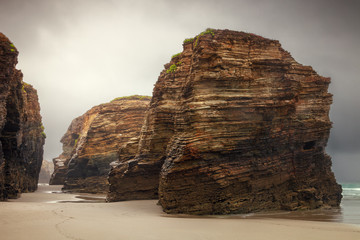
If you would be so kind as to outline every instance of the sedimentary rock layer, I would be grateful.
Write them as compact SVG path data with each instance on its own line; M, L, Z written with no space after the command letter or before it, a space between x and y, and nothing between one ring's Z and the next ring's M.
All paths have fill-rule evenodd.
M85 122L86 116L91 115L95 110L94 108L87 113L73 120L70 125L67 131L64 135L60 141L63 145L62 146L63 151L58 157L53 159L54 167L54 171L51 176L49 184L52 185L63 185L65 180L65 176L68 168L68 164L70 159L76 152L76 146L78 142L81 132L86 132L86 130L83 130L84 126L83 122ZM95 109L98 111L98 108Z
M43 150L43 145L45 141L45 136L42 125L37 93L31 85L27 84L22 81L23 74L15 68L17 61L18 52L14 45L4 35L0 33L0 143L0 199L5 200L8 198L17 198L22 192L35 191L37 188L38 178L42 162Z
M225 30L209 30L183 42L184 51L174 56L161 73L154 89L152 101L140 136L139 147L136 157L119 165L111 178L117 178L118 188L107 196L110 201L159 197L159 201L165 212L174 213L209 214L243 213L273 209L311 209L327 206L339 206L341 198L341 187L337 184L331 169L331 158L324 152L331 126L329 111L333 96L328 93L329 78L321 77L310 67L299 64L281 46L279 42L248 33Z
M108 103L94 107L83 115L73 120L67 132L62 139L64 153L54 160L55 166L55 171L51 183L57 182L64 185L63 190L70 191L99 193L108 191L108 183L107 179L110 168L110 163L120 160L118 152L121 147L131 139L138 136L144 119L145 112L148 107L150 101L150 97L142 96L130 96L116 99Z

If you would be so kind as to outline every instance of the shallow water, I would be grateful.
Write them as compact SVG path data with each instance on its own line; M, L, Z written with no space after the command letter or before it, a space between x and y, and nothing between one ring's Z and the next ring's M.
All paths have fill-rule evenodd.
M356 183L346 183L342 184L343 189L343 198L339 209L324 209L305 211L300 211L290 212L284 211L264 213L246 214L227 215L207 216L172 215L166 214L162 216L169 217L202 218L246 218L257 219L261 218L280 219L287 219L311 221L333 222L360 225L360 184ZM52 201L52 203L105 203L105 195L97 194L72 194L75 196L70 200L64 200ZM56 194L67 194L60 191L58 186L57 186L39 185L39 190L47 193Z
M360 183L341 183L343 190L343 198L341 203L342 215L342 222L347 223L360 225Z
M67 200L55 201L58 203L105 203L106 201L105 197L97 197L82 195L78 195L80 196L75 196L75 199L73 200Z
M38 190L36 191L48 194L56 194L64 196L69 196L69 198L65 199L61 199L53 201L45 201L48 203L105 203L106 201L106 195L102 194L97 194L77 193L65 193L61 191L62 186L58 185L40 184L38 186Z
M349 224L353 224L360 225L360 183L342 183L343 191L343 198L339 209L323 209L306 211L284 212L271 213L261 214L254 214L247 217L249 218L271 218L290 219L299 220L314 221L333 222L337 222Z
M282 219L301 220L310 221L333 222L337 222L341 223L352 224L360 226L360 184L348 183L346 184L341 184L343 188L343 198L340 207L336 209L321 209L315 210L293 211L278 211L263 213L240 214L226 215L195 216L183 215L167 215L168 217L201 218L235 218L260 219L264 218L273 219Z

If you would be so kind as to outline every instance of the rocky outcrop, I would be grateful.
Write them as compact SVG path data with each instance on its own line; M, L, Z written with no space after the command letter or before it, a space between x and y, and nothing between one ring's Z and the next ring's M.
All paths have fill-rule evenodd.
M5 200L9 198L18 198L22 192L35 191L37 188L38 178L41 166L43 153L43 147L45 140L45 135L41 120L40 109L36 90L31 85L27 84L22 81L23 74L15 68L17 61L18 51L5 35L0 33L0 132L0 200Z
M81 116L73 120L70 125L67 131L64 135L60 141L63 145L62 146L63 151L58 157L53 159L54 171L51 176L49 184L52 185L64 185L66 173L68 169L68 165L71 158L76 152L78 142L81 132L86 132L86 129L83 129L86 116L91 115L95 110L91 111L91 109L88 113ZM98 107L95 109L98 111Z
M64 184L63 190L81 192L99 193L108 191L108 174L110 170L110 163L114 162L113 165L119 160L119 149L131 139L138 136L144 119L145 112L148 107L151 97L137 96L118 98L109 103L99 105L93 108L81 116L73 120L67 132L62 139L63 147L64 151L58 158L54 159L55 169L51 183L57 181Z
M310 67L299 64L281 46L279 42L248 33L225 30L213 30L209 29L192 39L185 39L183 52L174 56L161 73L153 91L153 96L140 137L138 151L133 159L123 162L110 173L109 181L116 179L117 189L110 188L108 201L157 198L166 213L213 214L242 213L259 211L284 209L288 210L311 209L328 206L339 206L341 198L341 187L337 184L331 169L331 158L324 152L331 126L329 119L329 110L333 95L328 93L329 78L321 77Z
M39 178L39 183L49 183L52 172L53 174L54 167L53 163L46 160L43 160L40 171Z

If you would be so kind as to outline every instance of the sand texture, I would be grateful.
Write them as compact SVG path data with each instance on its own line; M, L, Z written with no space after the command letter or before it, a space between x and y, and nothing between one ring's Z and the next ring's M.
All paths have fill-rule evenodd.
M219 217L208 218L204 217L175 217L163 213L160 206L156 205L157 200L144 200L109 203L95 202L87 202L73 194L55 194L50 192L59 190L60 186L40 187L37 192L24 194L20 199L0 203L0 240L27 240L31 239L42 240L74 239L79 240L107 240L114 239L118 240L153 239L159 240L164 239L169 240L200 239L253 239L274 239L278 240L313 239L319 240L360 239L360 227L338 223L305 221L277 219L250 219Z

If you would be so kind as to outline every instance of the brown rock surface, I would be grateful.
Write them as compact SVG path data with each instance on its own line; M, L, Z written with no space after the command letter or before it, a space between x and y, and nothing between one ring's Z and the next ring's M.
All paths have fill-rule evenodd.
M70 191L98 193L108 191L108 183L107 179L110 168L110 163L118 161L119 157L118 151L120 147L131 139L138 136L144 119L145 112L150 101L150 97L136 96L115 99L111 102L94 107L83 115L73 120L67 132L62 139L63 147L64 151L58 158L54 159L55 169L51 183L57 181L64 184L63 190Z
M329 119L329 109L333 96L327 92L330 79L319 76L311 67L299 64L281 46L279 42L248 33L225 30L210 30L198 35L195 39L184 42L184 49L182 53L172 58L160 75L153 92L153 96L139 140L139 149L135 158L122 163L109 175L116 180L118 188L108 194L109 201L155 198L159 192L159 201L166 213L212 214L243 213L274 209L311 209L328 206L339 206L341 198L341 187L337 184L331 169L331 158L324 152L331 126Z
M67 131L61 139L60 141L63 145L63 151L58 157L53 159L54 171L51 176L49 184L52 185L63 185L65 180L65 176L68 168L68 164L72 156L76 151L76 146L78 142L78 139L82 131L84 119L88 115L84 114L84 115L74 119L71 123Z
M1 130L0 139L0 200L5 200L8 198L17 198L22 192L35 191L37 188L38 178L42 162L43 148L45 137L41 120L40 109L37 92L31 85L27 84L22 81L23 74L15 68L17 61L18 51L5 35L0 33L0 132Z
M51 176L49 184L52 185L63 185L65 180L65 176L68 168L68 164L71 158L76 152L76 146L78 142L78 138L83 130L83 123L88 115L85 114L73 120L69 127L67 131L60 141L63 145L63 151L58 157L53 159L54 171Z

